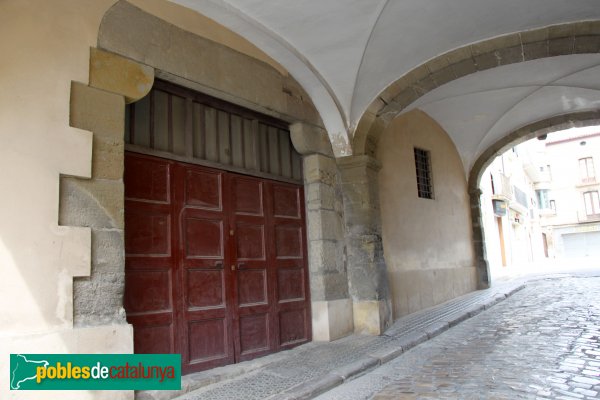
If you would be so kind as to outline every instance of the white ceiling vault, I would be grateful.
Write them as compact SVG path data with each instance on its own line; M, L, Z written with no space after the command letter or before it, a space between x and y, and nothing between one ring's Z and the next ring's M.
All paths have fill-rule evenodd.
M332 139L348 143L354 128L369 105L385 88L414 68L448 51L498 36L557 24L588 20L600 20L600 0L311 0L170 0L211 18L251 41L286 68L305 89L315 104ZM472 74L435 89L416 101L410 108L420 108L434 118L452 137L468 170L476 158L486 147L518 127L560 113L600 108L600 55L571 55L514 64ZM348 146L337 155L350 154Z

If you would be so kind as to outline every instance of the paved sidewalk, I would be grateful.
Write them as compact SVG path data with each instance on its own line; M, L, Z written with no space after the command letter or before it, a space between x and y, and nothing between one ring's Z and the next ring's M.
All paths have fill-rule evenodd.
M267 399L274 400L309 399L396 358L405 351L496 304L525 286L523 279L496 285L491 289L476 291L431 308L400 318L383 336L352 335L336 341L326 343L314 342L256 360L214 369L184 377L181 392L150 391L137 393L136 398L141 400L178 398L182 400L243 399Z
M530 399L585 400L600 399L600 276L569 275L565 277L558 277L530 280L525 288L491 309L461 323L444 333L404 353L399 357L384 365L320 395L314 400L424 400L428 399L461 400L491 399L496 400Z

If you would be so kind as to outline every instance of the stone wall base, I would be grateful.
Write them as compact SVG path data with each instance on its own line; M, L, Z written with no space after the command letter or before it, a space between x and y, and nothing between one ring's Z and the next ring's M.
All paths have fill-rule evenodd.
M444 302L477 289L477 269L472 267L429 269L420 270L394 271L388 271L392 293L394 315L395 319Z
M353 322L353 308L351 299L341 299L329 301L312 301L312 319L313 341L332 341L353 333L354 329Z
M391 311L391 300L367 300L365 301L355 301L353 304L354 326L356 333L375 335L381 335L392 324Z

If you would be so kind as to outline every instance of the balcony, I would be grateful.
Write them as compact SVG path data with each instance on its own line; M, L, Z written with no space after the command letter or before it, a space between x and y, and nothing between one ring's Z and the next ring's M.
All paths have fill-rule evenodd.
M512 186L509 178L503 174L499 173L494 175L494 180L493 178L494 188L494 192L492 196L493 199L503 200L507 201L511 201L514 199L513 195Z
M578 211L577 216L578 214L578 221L579 223L590 222L596 222L600 221L600 214L586 214L586 212L582 211Z

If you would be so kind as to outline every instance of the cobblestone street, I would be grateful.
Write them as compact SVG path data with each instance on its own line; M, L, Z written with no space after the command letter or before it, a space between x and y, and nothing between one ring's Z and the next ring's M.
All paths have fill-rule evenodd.
M348 399L374 399L378 400L401 399L600 399L600 277L565 277L528 282L527 287L506 300L440 335L412 349L393 361L318 397L319 400Z

